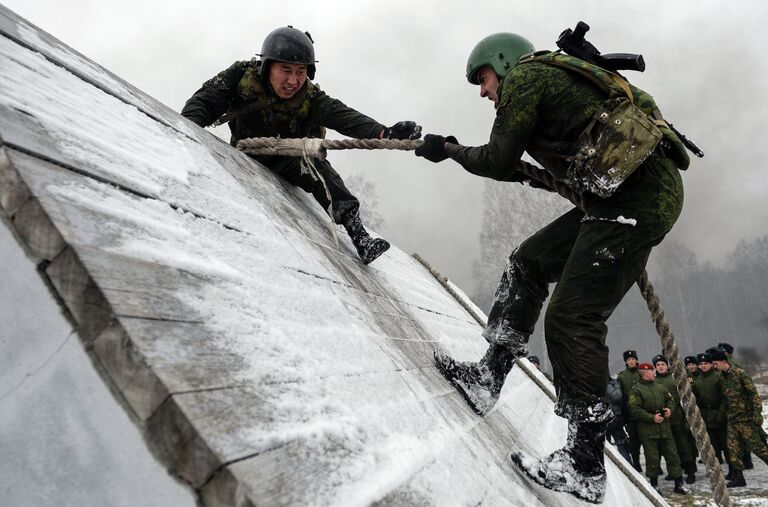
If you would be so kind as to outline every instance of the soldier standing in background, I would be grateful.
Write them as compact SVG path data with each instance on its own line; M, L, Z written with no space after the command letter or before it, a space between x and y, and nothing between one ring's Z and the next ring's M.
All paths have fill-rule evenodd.
M611 409L614 415L613 419L608 425L606 439L615 444L619 452L630 465L632 465L632 459L627 447L627 436L624 428L627 412L627 407L620 383L615 379L609 378L606 395L610 403Z
M726 449L726 405L722 395L722 384L720 372L713 368L711 354L703 353L697 356L700 374L694 378L692 389L706 426L709 437L719 462L723 462L723 453Z
M638 472L642 472L642 468L639 461L641 445L637 429L637 424L632 417L627 404L629 394L633 385L640 379L640 375L638 371L638 359L637 352L633 350L628 350L623 353L626 368L617 375L617 380L620 384L624 403L625 423L626 431L628 436L627 445L627 449L630 454L633 466Z
M686 475L686 482L690 484L695 482L696 462L697 450L681 405L676 383L669 369L668 361L664 355L658 355L653 358L653 363L656 370L656 382L661 384L668 390L674 401L674 405L669 422L676 449ZM675 478L672 474L668 474L665 480L671 480Z
M718 350L723 351L729 364L739 368L744 369L744 367L733 357L734 347L728 343L724 342L720 342L716 346L712 348L711 352L713 353ZM750 470L754 468L754 466L751 453L745 447L741 459L744 465L744 470ZM732 472L729 472L728 480L732 479Z
M716 350L712 355L713 364L720 372L722 376L722 392L726 402L727 424L727 456L733 470L732 479L728 481L727 486L732 487L746 486L746 481L743 475L744 465L742 457L744 452L752 452L768 464L768 443L761 427L763 422L762 409L762 402L751 378L743 369L731 365L726 354L723 350Z
M230 143L234 146L241 139L255 137L308 138L325 138L326 127L351 137L365 139L418 139L422 128L410 120L387 127L327 95L313 82L316 66L313 42L308 33L289 26L276 29L264 39L260 60L238 61L203 84L186 103L181 114L201 127L228 123L232 134ZM290 183L312 194L333 221L344 226L361 260L367 265L389 249L389 243L381 238L372 238L365 229L359 214L359 201L346 187L341 177L326 160L314 159L307 163L300 157L276 156L253 156L263 165Z
M682 471L669 422L675 403L673 397L662 384L655 381L655 372L653 366L649 363L640 363L639 368L641 379L633 386L629 395L629 412L637 423L638 431L643 448L646 464L646 474L652 486L658 491L658 476L661 472L660 459L664 457L668 471L675 481L674 492L680 494L689 494L682 484Z
M699 374L698 367L698 362L696 356L686 356L684 361L689 379L693 379Z

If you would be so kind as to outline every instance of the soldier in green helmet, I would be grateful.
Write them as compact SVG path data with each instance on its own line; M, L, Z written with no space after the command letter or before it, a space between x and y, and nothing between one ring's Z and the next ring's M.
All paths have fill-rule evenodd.
M763 422L762 409L762 401L749 374L741 368L731 365L725 352L721 349L717 349L711 355L714 366L720 371L722 382L722 393L726 403L727 425L727 457L733 470L731 477L727 484L728 488L746 486L746 481L743 474L745 467L743 460L744 453L754 453L768 465L768 440L762 426Z
M206 82L186 103L181 114L201 127L228 123L232 134L230 144L249 137L323 138L327 127L354 138L418 139L422 128L412 121L402 121L387 127L326 94L313 82L316 66L313 42L308 33L289 26L279 28L268 34L262 45L261 58L236 62ZM305 164L300 157L274 156L255 156L256 160L289 182L312 194L335 223L345 227L362 261L367 265L389 249L389 243L381 238L372 238L365 229L359 214L359 201L346 187L342 179L327 160L313 159L311 164Z
M530 178L517 169L524 166L533 171L544 171L582 195L586 211L574 208L523 242L509 257L482 335L490 346L479 361L456 361L444 350L435 351L436 365L480 415L488 413L498 399L504 381L517 358L526 356L528 342L552 283L556 284L545 315L544 331L558 397L555 413L569 420L567 445L542 459L530 459L522 451L512 454L513 461L536 482L548 488L569 493L590 502L603 502L606 475L603 460L605 430L612 413L605 397L608 375L607 320L644 269L651 250L669 232L682 210L683 190L679 169L686 169L690 160L679 138L669 129L651 96L610 72L568 55L534 51L532 43L518 34L498 33L481 40L470 53L466 68L466 80L480 88L480 96L493 102L496 114L487 144L475 147L462 146L454 136L427 135L415 154L436 163L450 158L475 175L508 182L524 182ZM544 168L540 169L520 159L525 151Z

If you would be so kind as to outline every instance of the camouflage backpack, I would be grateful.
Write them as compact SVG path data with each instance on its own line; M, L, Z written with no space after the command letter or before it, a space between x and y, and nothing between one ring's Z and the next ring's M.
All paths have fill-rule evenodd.
M539 62L567 69L590 80L607 93L608 98L596 112L576 142L576 150L570 160L567 175L568 182L579 192L590 192L602 197L608 197L629 177L656 148L664 137L668 140L669 154L680 169L685 170L690 161L681 141L664 120L652 97L645 92L631 85L619 75L577 58L558 52L541 51L522 57L519 63Z

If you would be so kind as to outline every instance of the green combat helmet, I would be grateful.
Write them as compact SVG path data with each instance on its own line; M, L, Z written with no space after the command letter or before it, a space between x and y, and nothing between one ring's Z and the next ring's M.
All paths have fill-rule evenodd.
M490 65L499 79L503 78L510 70L516 66L520 57L535 51L533 44L522 36L516 34L503 32L490 35L478 42L471 52L467 62L466 75L469 82L475 85L479 84L475 75L480 68L486 65Z

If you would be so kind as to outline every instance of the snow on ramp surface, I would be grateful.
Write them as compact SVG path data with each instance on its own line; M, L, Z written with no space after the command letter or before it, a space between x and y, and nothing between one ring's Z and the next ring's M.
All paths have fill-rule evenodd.
M338 251L318 205L251 160L0 6L0 138L0 200L6 225L10 226L68 312L106 382L145 432L148 445L170 471L194 488L205 505L579 505L570 495L554 493L530 483L513 468L508 453L518 448L539 456L564 445L565 421L553 415L551 398L519 367L513 369L496 410L483 419L473 414L452 387L433 369L432 350L441 345L461 359L478 358L486 348L476 323L418 262L395 247L369 267L361 265L344 233ZM664 500L638 488L609 459L606 505L660 505ZM408 155L383 153L371 157Z

